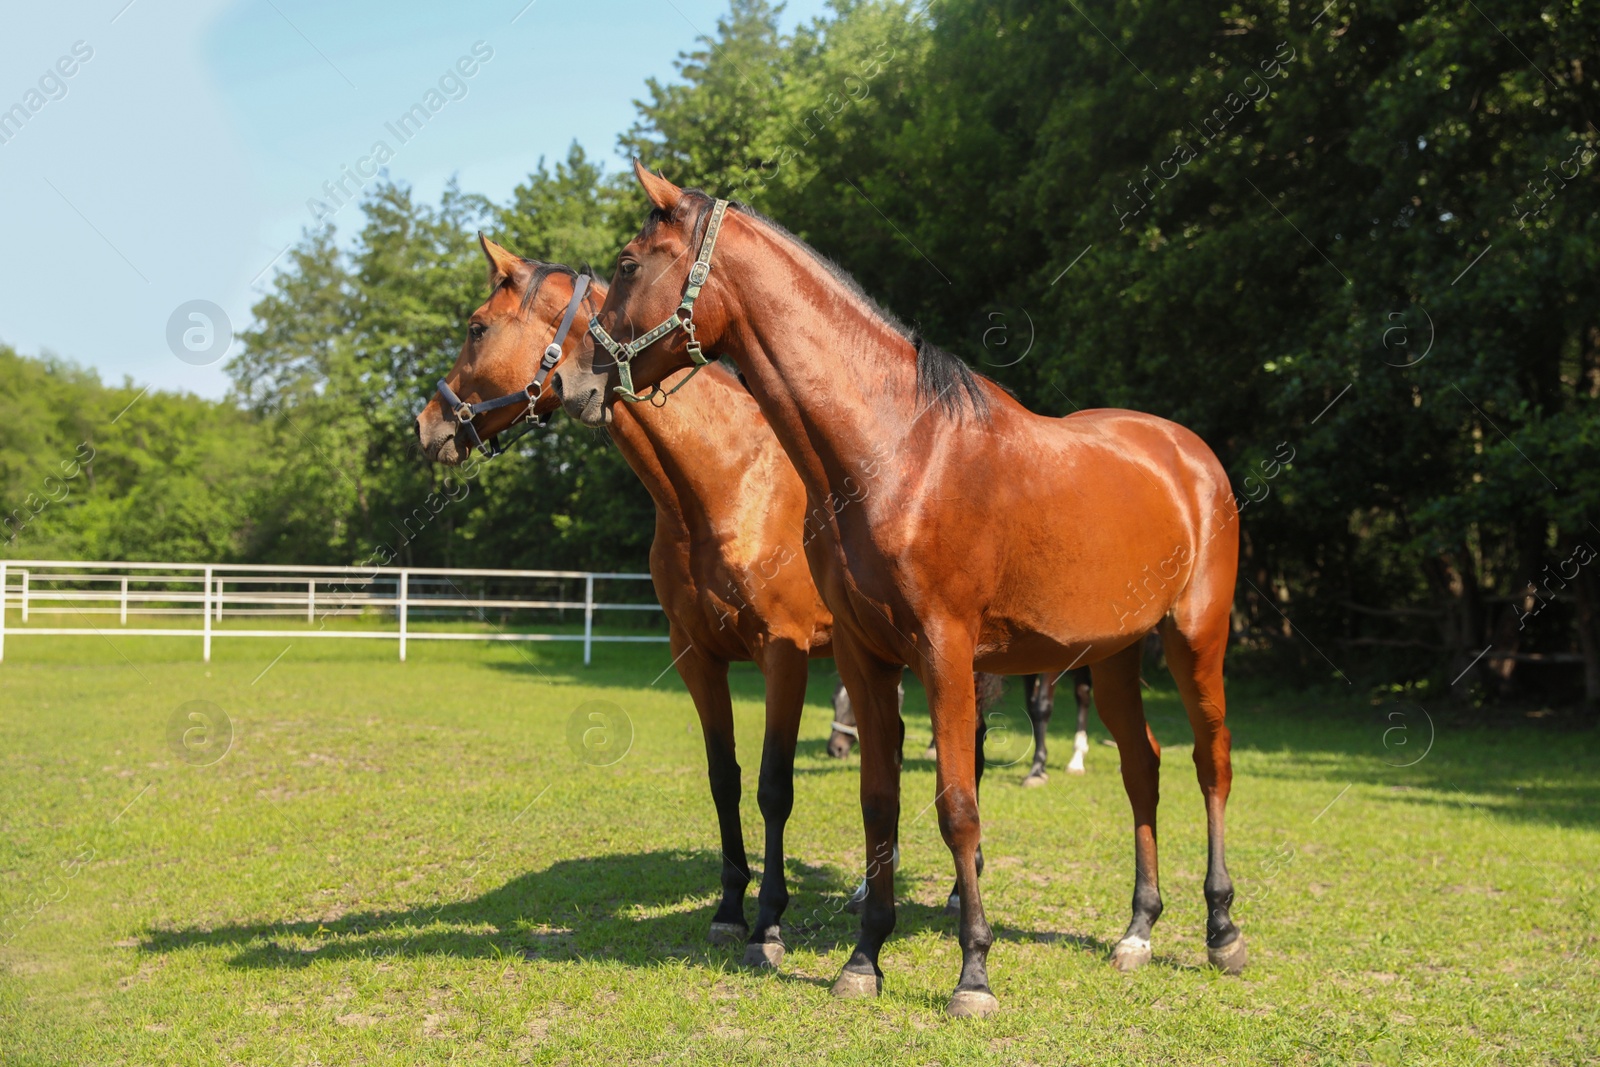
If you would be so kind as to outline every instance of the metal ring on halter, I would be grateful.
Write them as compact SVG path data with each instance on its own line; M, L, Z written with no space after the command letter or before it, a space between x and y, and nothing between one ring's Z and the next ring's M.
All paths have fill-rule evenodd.
M546 348L541 364L540 372L535 378L524 390L529 398L530 406L542 395L544 375L559 361L562 350L560 344L553 342Z
M612 338L596 318L591 320L589 331L599 345L605 348L617 366L620 384L612 389L624 402L635 403L648 400L656 407L664 406L665 399L683 387L709 361L695 337L695 328L692 317L694 304L710 274L715 244L729 201L714 200L699 252L686 280L682 301L669 317L632 342L621 343ZM657 403L655 398L661 391L659 383L652 386L650 392L641 394L634 389L631 367L632 360L645 348L680 328L690 335L686 345L693 369Z

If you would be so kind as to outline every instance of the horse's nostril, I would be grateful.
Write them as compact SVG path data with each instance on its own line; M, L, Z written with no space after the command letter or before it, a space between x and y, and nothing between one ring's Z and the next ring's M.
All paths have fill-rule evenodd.
M558 400L564 400L564 395L563 384L561 375L557 374L551 380L551 386L555 395Z

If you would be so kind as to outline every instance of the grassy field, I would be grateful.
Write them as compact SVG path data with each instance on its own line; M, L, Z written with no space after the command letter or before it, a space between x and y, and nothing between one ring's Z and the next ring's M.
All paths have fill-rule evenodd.
M855 766L825 756L831 664L817 664L802 736L790 854L789 954L779 975L742 973L737 951L704 941L717 878L715 829L694 713L661 645L602 646L586 669L575 647L416 643L402 666L389 642L223 641L205 666L194 640L112 639L10 639L0 683L0 1064L775 1063L1574 1063L1600 1060L1600 926L1596 914L1600 824L1596 737L1531 720L1509 731L1463 726L1449 709L1237 687L1231 695L1236 767L1228 844L1252 966L1240 979L1203 968L1204 824L1182 712L1162 672L1146 703L1168 765L1161 828L1165 914L1156 929L1154 964L1126 977L1105 961L1127 918L1132 876L1130 818L1112 750L1095 722L1087 777L1068 778L1072 716L1058 711L1050 784L1024 791L1019 766L994 769L984 784L986 899L997 934L990 971L1004 1010L993 1020L949 1022L940 1013L959 966L952 920L940 913L951 866L937 830L922 692L910 683L899 928L884 951L885 994L875 1002L835 1002L827 992L855 932L840 904L862 864ZM748 839L760 840L755 794L762 682L746 665L734 671ZM583 736L579 710L609 710L614 733ZM1006 705L1020 717L1020 685L1012 684Z

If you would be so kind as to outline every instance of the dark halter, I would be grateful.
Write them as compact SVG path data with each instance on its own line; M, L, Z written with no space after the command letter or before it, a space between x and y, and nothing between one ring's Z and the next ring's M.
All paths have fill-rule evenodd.
M570 330L577 311L588 290L590 280L587 275L578 274L575 281L573 294L551 342L546 348L533 381L520 391L489 400L471 404L462 401L442 378L437 382L437 391L447 420L457 424L468 435L472 448L481 450L487 459L505 453L498 434L485 443L472 424L478 414L517 404L526 404L527 410L512 425L532 416L534 404L541 395L545 380L561 356L563 344ZM529 427L548 425L552 412L540 419L531 419ZM518 434L506 442L507 446L522 435Z

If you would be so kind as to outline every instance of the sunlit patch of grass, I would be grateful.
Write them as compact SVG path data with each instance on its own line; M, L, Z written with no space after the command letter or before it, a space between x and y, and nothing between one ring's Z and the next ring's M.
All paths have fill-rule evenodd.
M1166 768L1160 828L1164 914L1156 930L1154 963L1132 977L1112 973L1104 957L1126 920L1131 884L1131 821L1112 750L1095 722L1086 777L1065 775L1074 721L1058 707L1049 785L1022 789L1020 766L990 768L983 785L986 905L997 936L990 971L1004 1011L988 1022L950 1023L941 1013L961 958L944 905L951 869L937 826L923 695L909 684L898 929L884 950L885 994L875 1002L834 1002L828 992L857 926L842 905L863 864L855 763L825 756L831 671L817 663L802 732L789 851L788 955L778 975L740 971L738 949L706 943L720 861L697 721L689 702L659 646L602 646L588 669L574 647L414 645L404 666L386 642L299 643L263 676L282 643L220 641L208 666L190 641L110 637L114 641L23 639L8 643L0 687L0 1063L326 1064L488 1062L804 1062L1561 1063L1600 1059L1593 994L1600 985L1596 738L1535 725L1511 732L1455 725L1436 708L1429 755L1409 767L1383 739L1392 722L1363 702L1236 686L1230 712L1238 772L1229 813L1229 858L1253 962L1241 979L1204 968L1204 827L1183 710L1160 673L1146 699ZM756 781L763 710L761 676L746 664L732 671L751 866L761 867ZM615 765L594 766L568 745L567 717L590 700L612 701L632 724L631 748ZM172 715L192 699L215 703L232 728L226 755L205 765L170 737Z

